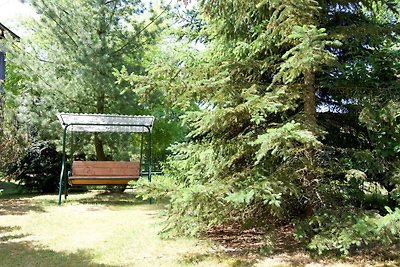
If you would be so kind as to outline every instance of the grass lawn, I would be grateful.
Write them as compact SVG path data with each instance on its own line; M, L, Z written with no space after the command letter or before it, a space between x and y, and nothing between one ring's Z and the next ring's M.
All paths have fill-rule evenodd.
M161 223L164 219L162 214L163 204L151 204L135 200L132 193L116 194L103 194L98 192L70 195L67 202L60 207L57 206L57 195L20 195L15 194L0 196L0 266L137 266L320 266L400 266L400 262L395 260L389 261L367 261L363 259L339 260L316 260L302 252L288 252L283 251L267 256L232 253L213 241L183 238L168 240L161 239L158 233L162 227ZM3 185L0 189L11 190Z

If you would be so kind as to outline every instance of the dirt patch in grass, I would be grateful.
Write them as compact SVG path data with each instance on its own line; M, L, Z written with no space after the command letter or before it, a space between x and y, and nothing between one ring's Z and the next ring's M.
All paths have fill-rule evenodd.
M399 252L400 246L395 246L391 249L387 250L380 249L379 246L367 248L363 250L353 251L352 255L348 257L342 257L337 254L332 254L321 256L312 254L306 251L304 244L294 239L294 227L291 225L282 226L273 230L273 231L260 228L245 229L241 229L239 225L225 225L211 229L207 233L207 237L214 241L218 248L220 257L230 257L237 261L232 265L243 266L381 266L394 267L400 266L400 257ZM207 255L197 255L198 259ZM193 259L197 258L193 255Z
M293 234L294 229L293 226L283 226L272 231L267 231L266 229L260 228L243 229L238 225L225 225L210 229L207 233L207 237L221 245L223 250L233 255L245 255L260 254L294 253L303 252L302 247L300 242L294 239Z

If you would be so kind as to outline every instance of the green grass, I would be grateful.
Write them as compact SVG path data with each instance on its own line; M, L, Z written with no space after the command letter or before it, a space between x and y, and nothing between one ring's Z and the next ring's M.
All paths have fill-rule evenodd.
M162 240L158 234L161 229L161 222L165 219L161 214L163 203L150 204L146 202L135 200L132 193L116 194L105 194L90 192L70 195L67 202L58 208L56 195L4 195L0 197L0 266L133 266L275 266L326 266L328 262L318 263L304 253L296 254L282 253L270 256L250 255L243 256L233 255L207 240L180 238L169 240ZM360 266L356 264L329 262L333 266ZM13 192L14 188L9 184L6 192ZM385 266L397 266L390 262Z
M162 218L159 211L163 209L163 204L151 204L135 200L132 194L101 194L91 192L83 194L70 195L67 202L60 207L56 206L57 196L53 195L10 197L3 196L0 200L0 266L183 266L187 265L184 259L188 254L205 253L211 253L209 242L192 239L181 238L172 240L162 240L158 234L161 228ZM217 266L222 264L218 258L207 257L194 265L201 266ZM192 262L188 266L193 266Z

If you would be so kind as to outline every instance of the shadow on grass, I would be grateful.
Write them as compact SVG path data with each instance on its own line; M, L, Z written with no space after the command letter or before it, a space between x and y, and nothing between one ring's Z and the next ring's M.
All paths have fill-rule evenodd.
M17 231L21 229L21 227L17 226L8 227L0 226L0 248L1 246L1 242L4 242L22 238L23 238L29 235L25 234L22 234L14 233L14 231Z
M206 253L189 253L184 255L179 261L182 265L187 266L198 265L202 263L204 265L207 261L224 263L224 266L237 267L265 266L284 267L295 266L299 267L310 266L364 266L387 267L396 267L400 266L400 262L399 257L394 255L399 250L394 250L388 255L373 256L364 254L345 257L336 255L337 256L312 256L307 253L273 253L267 257L260 254L241 254L218 251Z
M19 196L15 196L11 197L4 197L0 198L0 216L3 215L23 215L31 211L38 212L45 212L45 210L42 205L33 202L26 198L26 196L23 197ZM33 197L34 195L30 196Z
M40 212L44 212L44 208L39 203L34 203L29 199L39 195L37 194L22 193L21 189L19 188L17 184L9 182L0 181L0 188L1 192L0 197L0 215L23 215L31 211Z
M19 226L0 226L0 234L4 233L7 232L5 233L11 232L16 230L20 230L22 228Z
M111 267L111 265L97 264L93 262L93 256L89 253L85 251L79 251L75 253L56 252L49 249L43 248L36 246L31 242L15 242L1 243L0 241L0 266L27 266L31 267L42 266L49 266L68 267L72 266L77 267L85 267L89 266L96 267Z
M112 267L111 265L97 264L93 262L93 256L88 252L81 250L75 253L56 252L46 248L41 247L29 241L19 241L17 240L28 236L28 234L22 234L15 232L22 228L18 226L0 226L0 267L5 266L27 266L31 267L42 266L56 266L65 267L69 266L80 267L92 266L95 267Z
M8 234L10 235L6 235L0 236L0 243L1 244L2 243L1 242L5 242L9 241L23 238L29 236L26 234ZM0 245L0 247L2 247L2 245L1 245Z
M400 266L400 244L394 245L389 249L385 249L375 246L354 251L350 255L345 257L334 253L327 253L322 255L318 255L306 251L305 245L294 239L293 234L294 228L290 226L283 226L270 233L260 229L241 229L235 226L225 226L212 228L207 234L207 239L211 239L218 248L206 253L189 253L184 255L180 262L187 265L196 264L210 260L223 262L229 266L241 266L245 267L250 266L306 266L316 264L321 266L332 265L339 263L349 264L352 266L378 266L395 267Z
M143 205L149 203L148 201L144 201L136 198L133 194L109 192L100 192L98 193L92 197L88 198L84 198L75 200L71 200L71 201L75 201L81 204L105 205L108 206L128 206Z

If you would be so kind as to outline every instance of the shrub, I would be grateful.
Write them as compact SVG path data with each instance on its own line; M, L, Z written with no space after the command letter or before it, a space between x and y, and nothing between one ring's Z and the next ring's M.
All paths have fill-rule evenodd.
M327 251L338 251L343 254L348 254L351 249L371 244L378 245L384 247L388 247L393 244L398 244L400 241L400 209L397 208L392 210L386 206L387 214L383 216L374 211L367 211L363 210L355 211L326 211L315 216L306 222L297 227L295 237L298 239L308 240L308 248L321 254Z
M61 169L61 154L56 150L55 145L44 141L38 141L33 143L25 149L23 156L16 166L15 175L19 185L24 186L27 190L48 193L56 191L58 184L58 179Z
M25 143L20 136L7 133L0 137L0 143L0 173L3 173L6 177L11 175L15 172L17 164L20 160L23 155Z

